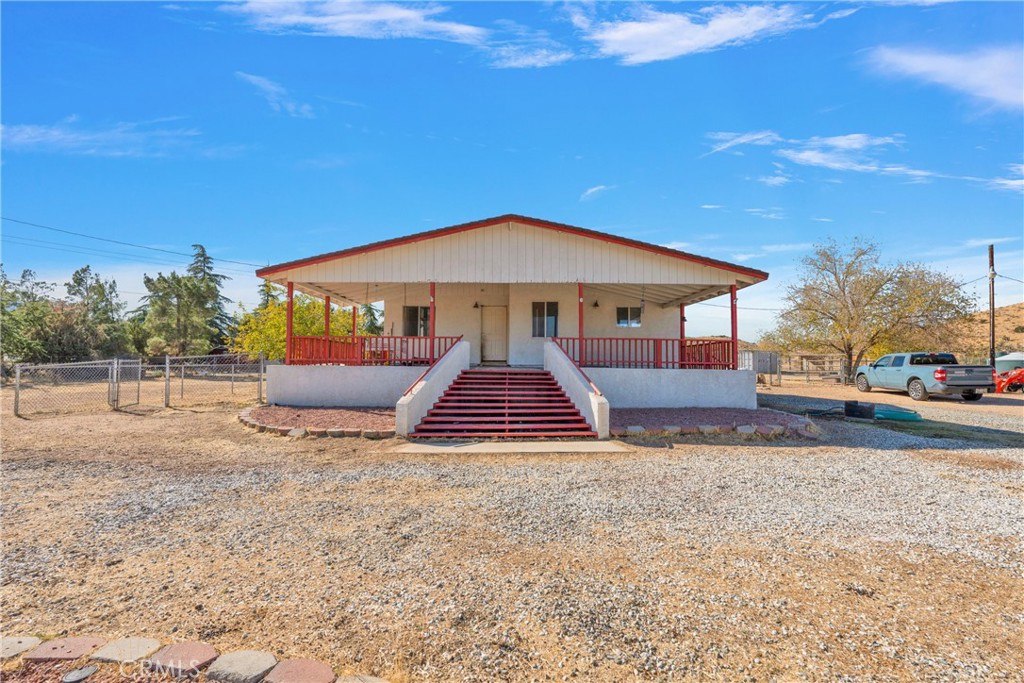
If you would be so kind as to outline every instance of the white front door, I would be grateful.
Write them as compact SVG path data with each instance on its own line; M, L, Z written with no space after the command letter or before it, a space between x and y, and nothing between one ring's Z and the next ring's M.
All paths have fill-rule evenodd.
M508 358L508 339L507 306L481 306L481 362L506 362Z

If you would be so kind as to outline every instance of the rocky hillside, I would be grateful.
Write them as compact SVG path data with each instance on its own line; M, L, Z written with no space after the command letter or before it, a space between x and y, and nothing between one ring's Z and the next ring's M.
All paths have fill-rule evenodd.
M998 355L1014 351L1024 351L1024 302L996 308L995 324L996 350ZM957 351L962 354L986 356L988 352L989 336L988 311L984 310L973 315L958 326L957 335L960 340Z

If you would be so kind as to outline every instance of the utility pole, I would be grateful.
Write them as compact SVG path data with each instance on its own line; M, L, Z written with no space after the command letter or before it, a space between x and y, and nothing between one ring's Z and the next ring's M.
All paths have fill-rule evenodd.
M989 268L989 272L988 276L989 280L989 365L995 368L995 281L996 273L994 263L994 245L989 245L988 250Z

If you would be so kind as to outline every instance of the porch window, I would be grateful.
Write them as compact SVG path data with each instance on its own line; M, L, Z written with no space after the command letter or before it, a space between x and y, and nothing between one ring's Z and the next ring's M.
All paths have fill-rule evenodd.
M558 335L558 302L532 302L532 337L554 337Z
M641 327L641 321L642 307L616 307L617 327Z
M419 336L424 337L429 336L430 322L430 308L427 306L403 306L403 336Z

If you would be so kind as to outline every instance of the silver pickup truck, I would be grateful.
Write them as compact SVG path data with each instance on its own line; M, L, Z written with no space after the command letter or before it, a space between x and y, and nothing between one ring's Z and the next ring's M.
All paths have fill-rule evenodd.
M868 365L858 366L855 377L856 387L864 393L874 388L906 391L913 400L926 401L930 394L960 395L967 401L978 401L985 392L995 391L995 369L989 366L971 366L959 365L954 355L949 353L931 353L916 352L889 354Z

